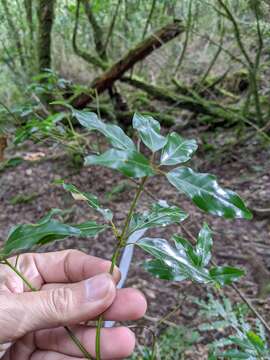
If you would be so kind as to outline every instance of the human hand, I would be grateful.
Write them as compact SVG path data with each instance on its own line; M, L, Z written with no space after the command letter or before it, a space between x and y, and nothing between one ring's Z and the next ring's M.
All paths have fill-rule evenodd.
M119 281L120 275L119 270L115 269L113 276L109 275L110 262L90 256L75 250L68 250L59 252L40 254L25 254L20 256L17 267L33 287L40 290L32 293L22 280L6 265L0 265L0 344L13 343L5 350L2 344L1 360L72 360L84 358L82 354L69 338L63 326L68 325L93 357L95 356L95 329L81 324L95 318L103 312L103 319L121 321L134 320L143 316L146 310L146 302L144 296L137 290L130 288L116 290L115 284ZM135 335L125 326L101 330L101 354L103 359L122 359L127 357L133 352L135 344ZM10 262L14 265L16 259L12 258Z

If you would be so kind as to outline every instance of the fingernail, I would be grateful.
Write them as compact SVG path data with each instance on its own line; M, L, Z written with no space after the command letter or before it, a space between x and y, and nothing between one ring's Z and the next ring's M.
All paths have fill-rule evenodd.
M101 300L106 297L106 296L112 287L113 284L111 276L108 274L101 274L85 281L86 297L87 301L96 301Z

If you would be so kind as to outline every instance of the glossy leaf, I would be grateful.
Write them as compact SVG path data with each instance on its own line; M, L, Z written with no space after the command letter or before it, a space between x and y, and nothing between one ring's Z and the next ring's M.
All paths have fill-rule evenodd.
M192 199L195 204L201 209L209 213L227 218L244 218L248 219L252 218L252 214L245 205L241 198L234 192L230 190L221 188L218 184L215 176L205 173L195 173L192 169L185 167L177 168L167 173L167 180L180 191L183 192Z
M211 258L211 254L213 243L212 236L212 232L208 225L205 222L202 228L199 233L196 245L196 253L199 259L198 267L199 266L207 266Z
M83 111L79 111L74 109L73 114L82 126L83 126L90 130L96 130L102 133L110 142L115 148L123 150L136 150L135 144L133 142L124 132L119 126L111 124L107 124L100 120L96 114L92 112Z
M214 267L209 270L211 278L220 284L222 285L226 285L230 284L246 273L243 270L236 268L224 266L225 267Z
M190 242L178 235L175 235L171 238L174 240L177 250L183 255L187 256L188 260L192 263L193 266L198 267L200 260L195 251L193 247Z
M130 224L129 230L129 234L135 231L142 229L147 229L152 228L157 226L161 226L163 227L171 224L183 222L188 216L184 211L179 208L175 206L171 206L165 201L160 201L153 205L150 210L142 214L135 213L132 218Z
M193 153L197 150L198 146L195 140L190 140L184 139L174 131L167 136L167 142L165 146L162 151L161 158L161 165L174 165L186 162L191 159Z
M133 128L137 130L141 139L146 146L153 152L155 152L163 148L166 143L166 138L160 134L160 123L152 117L150 116L144 116L140 114L136 113L135 113L133 117Z
M186 277L182 275L177 266L173 267L169 266L163 261L156 259L154 260L150 260L144 263L144 267L145 269L156 277L163 280L176 281L182 281L186 279Z
M12 229L1 251L1 256L9 256L11 253L16 252L30 250L33 246L42 245L70 236L79 237L95 236L107 227L104 225L99 225L94 222L88 222L77 225L71 225L62 223L52 218L62 210L54 209L43 218L35 224L22 224L17 226Z
M146 263L145 268L159 278L164 279L178 281L185 279L189 279L201 283L208 283L212 282L221 285L230 284L245 273L240 269L229 267L213 267L209 270L206 266L208 265L211 255L212 240L211 236L211 232L208 226L205 223L199 234L196 247L193 247L190 242L178 235L173 236L175 247L172 246L167 240L158 238L141 238L136 244L155 258L154 260Z
M187 256L184 252L179 252L178 249L172 247L165 239L155 238L143 238L136 243L140 247L145 251L149 253L155 258L163 262L167 267L171 268L171 274L176 274L182 278L186 278L201 283L207 283L211 281L211 277L206 269L196 267L192 264ZM160 277L164 273L164 269L162 267ZM174 279L177 280L177 277Z
M82 201L87 201L88 205L92 208L99 212L106 220L111 221L113 218L113 214L111 210L109 209L105 209L101 207L98 199L96 196L88 192L81 192L78 188L71 184L67 184L60 180L61 181L56 181L56 183L62 184L63 188L67 191L71 192L72 195L75 200Z
M126 176L134 178L141 178L141 177L154 175L153 171L148 160L141 154L135 151L125 151L121 150L111 149L100 155L90 155L85 158L85 165L99 165L118 170L119 171Z

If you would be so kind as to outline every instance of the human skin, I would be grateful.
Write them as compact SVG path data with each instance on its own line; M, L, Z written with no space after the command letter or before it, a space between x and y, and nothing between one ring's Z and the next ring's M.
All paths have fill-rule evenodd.
M37 291L33 293L8 265L0 264L0 342L1 346L0 355L2 360L69 360L82 359L83 356L67 335L63 326L68 325L84 345L88 352L95 357L95 328L84 325L87 321L95 319L102 313L105 320L114 320L118 321L135 320L143 316L146 310L146 300L140 291L130 288L116 290L116 284L120 278L120 272L116 267L112 276L108 274L110 266L110 262L74 250L63 251L41 254L24 254L19 257L17 268ZM101 355L104 360L123 359L127 357L133 352L135 344L135 335L125 326L101 330ZM11 258L10 262L15 265L15 258Z

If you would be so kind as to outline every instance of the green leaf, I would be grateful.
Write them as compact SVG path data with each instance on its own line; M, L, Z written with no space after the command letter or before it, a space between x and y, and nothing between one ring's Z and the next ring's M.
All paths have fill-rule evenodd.
M137 130L141 139L146 146L153 152L155 152L163 148L167 141L165 137L160 134L160 123L156 120L150 116L144 116L140 114L136 113L135 113L133 117L133 128Z
M201 267L197 264L199 264L200 260L199 258L195 252L193 247L190 242L178 235L175 235L171 238L174 240L176 247L180 253L185 253L185 254L190 262L196 267Z
M232 350L224 351L223 353L219 354L218 355L219 358L234 359L250 359L250 354L247 354L241 351L234 349Z
M82 126L83 126L90 130L96 130L102 133L110 142L115 148L123 150L136 150L135 144L133 142L124 132L119 126L111 124L107 124L100 120L96 114L92 112L80 111L73 109L73 114Z
M153 205L150 210L142 214L135 213L132 218L130 224L129 230L129 234L135 231L142 229L147 229L152 228L158 226L165 226L176 223L179 223L185 220L189 216L179 208L175 206L171 206L165 201L160 201Z
M153 171L148 160L141 154L135 151L127 151L111 149L98 156L94 155L87 156L85 159L85 165L99 165L118 170L119 171L126 176L134 178L141 178L141 177L154 175Z
M175 275L175 281L178 277L182 279L185 278L201 283L208 283L211 281L211 277L209 275L208 270L200 268L195 267L190 261L185 252L180 252L177 248L173 248L165 239L155 238L141 238L136 244L140 247L145 251L149 253L155 258L165 264L165 271L169 267L171 270L171 274ZM159 276L163 276L164 272L164 268L161 268ZM156 266L156 275L159 269Z
M24 162L24 159L19 157L13 157L15 158L11 158L1 163L0 164L0 171L3 171L9 168L12 168L17 166Z
M30 250L33 246L42 245L52 242L52 241L62 239L69 236L80 237L85 236L95 236L106 228L106 225L99 225L92 221L77 225L64 224L52 218L56 215L62 212L58 209L53 209L43 218L37 224L20 224L12 229L1 251L1 256L9 256L11 253L16 252Z
M213 243L212 236L212 232L208 225L205 222L202 228L199 233L196 246L196 253L199 259L199 261L198 265L201 266L207 266L211 258L211 252Z
M246 334L247 337L252 344L257 349L260 351L261 351L265 350L265 343L261 338L261 337L252 331L248 331Z
M74 227L80 230L80 236L83 237L93 237L95 236L106 228L107 226L102 224L98 224L94 221L86 221L86 222L75 225L71 225Z
M195 140L187 140L182 138L181 136L174 132L171 132L167 137L167 142L165 146L162 151L161 158L161 165L174 165L186 162L191 159L193 153L197 150L198 146Z
M229 267L223 266L225 267L215 267L211 268L209 272L212 279L223 285L231 284L232 282L245 274L246 273L242 270L237 268Z
M55 183L61 184L65 190L71 192L72 195L75 200L83 201L87 201L88 205L92 208L99 212L106 220L111 221L113 218L113 214L111 210L109 209L105 209L101 207L98 199L96 196L88 192L82 192L76 187L72 184L67 184L65 183L61 180L57 180Z
M199 208L209 213L227 218L240 218L251 219L252 215L240 197L234 192L230 190L221 188L218 184L215 176L205 173L195 173L192 169L185 167L173 169L166 175L169 182L180 191L185 193Z
M164 280L175 281L182 281L186 279L186 277L180 274L177 268L178 267L173 267L166 265L167 264L162 261L157 259L153 260L150 260L144 263L144 268L153 275L160 279Z

